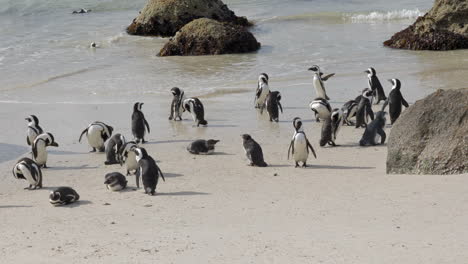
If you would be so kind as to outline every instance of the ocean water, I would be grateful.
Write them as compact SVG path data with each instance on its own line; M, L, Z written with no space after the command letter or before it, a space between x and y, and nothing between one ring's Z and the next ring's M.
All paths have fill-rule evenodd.
M169 90L175 86L184 89L187 94L213 98L236 94L237 98L247 98L251 103L258 74L264 72L270 74L270 89L282 91L286 104L304 106L316 96L312 86L312 75L306 69L314 64L319 64L325 73L337 73L326 84L331 101L338 104L355 97L367 84L365 70L370 66L374 66L387 92L391 87L385 79L398 78L402 81L402 93L412 102L439 88L453 89L465 87L468 82L468 50L440 52L395 50L383 47L382 42L410 24L432 7L432 1L422 0L369 1L359 0L263 0L258 1L230 0L225 2L237 15L246 16L256 24L251 30L262 44L262 48L256 53L236 55L181 57L156 57L157 53L167 40L162 38L130 36L125 33L125 29L145 4L145 0L128 1L124 0L88 0L84 1L62 0L0 0L0 102L6 103L61 104L104 104L167 100L171 97ZM72 16L71 11L80 8L92 9L92 13ZM100 46L96 49L89 49L90 42L95 42Z

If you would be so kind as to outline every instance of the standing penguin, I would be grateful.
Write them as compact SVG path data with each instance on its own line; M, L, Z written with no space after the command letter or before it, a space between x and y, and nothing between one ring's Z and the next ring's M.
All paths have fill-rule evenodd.
M278 107L281 111L282 114L283 112L282 106L280 102L281 98L281 94L277 91L273 91L268 94L266 98L265 103L261 108L261 112L263 115L263 111L266 106L269 115L270 121L273 121L278 122L279 112Z
M368 122L368 115L372 121L373 119L374 121L374 113L372 109L372 99L373 93L369 88L365 88L362 93L359 100L356 112L356 123L355 127L357 128L366 126Z
M247 157L250 161L250 166L266 167L268 166L263 157L263 152L261 147L251 136L247 134L243 134L242 136L243 140L243 146Z
M259 75L258 79L258 83L255 96L254 101L255 108L260 108L264 105L266 98L269 93L270 92L268 83L269 81L269 76L265 73L263 73Z
M37 136L43 133L43 129L39 126L39 120L35 115L31 115L28 117L24 119L28 121L27 139L27 143L28 145L32 145L34 141Z
M118 172L113 172L105 175L105 179L104 183L108 189L115 192L115 191L119 191L125 189L127 185L127 181L125 177L125 176Z
M184 110L186 110L190 113L191 113L193 120L197 125L197 127L200 125L206 125L208 124L206 120L204 118L204 107L202 103L198 98L193 97L187 99L183 101Z
M293 119L293 126L295 131L288 149L288 160L291 152L295 162L295 168L299 167L299 162L303 163L302 167L307 167L307 161L309 153L309 148L316 159L317 157L315 151L310 143L307 138L302 127L302 123L301 118L297 117Z
M136 160L136 155L134 151L133 150L138 147L136 143L133 141L129 141L131 142L127 142L120 148L119 153L119 159L121 167L124 163L126 166L127 176L130 175L130 171L134 171L135 174L138 168L138 164ZM139 187L139 182L137 179L137 187Z
M332 138L335 143L338 134L344 121L343 120L343 113L341 109L335 108L332 113L331 116L332 134Z
M96 152L96 150L99 150L100 152L104 152L105 148L104 144L106 140L110 138L112 136L113 128L113 127L105 124L105 123L98 121L92 123L84 130L83 130L79 138L79 142L81 142L82 137L85 133L86 134L88 141L89 145L93 148L90 152Z
M171 89L171 93L173 94L173 99L171 104L171 108L170 115L168 119L171 120L177 121L177 120L181 121L182 119L183 107L184 95L184 91L177 87L175 87Z
M386 122L386 117L385 119L386 112L382 111L378 111L380 112L377 112L376 117L366 128L362 137L359 143L361 147L362 146L366 146L370 145L374 146L378 144L380 138L380 144L382 144L383 145L386 139L386 134L384 130Z
M325 100L330 100L330 99L326 93L324 82L328 80L328 79L336 74L332 73L325 76L323 76L323 74L320 70L319 66L317 65L313 65L312 67L307 70L309 70L314 72L313 85L316 91L317 96L320 98L327 99Z
M26 189L33 190L42 188L42 173L40 167L37 163L32 160L28 158L21 158L15 165L12 170L13 174L16 179L26 179L29 183L29 187L23 188Z
M103 163L106 165L119 164L120 162L119 150L126 142L125 137L122 135L118 133L111 137L106 146L105 150L106 156L106 161Z
M146 194L154 195L158 182L160 176L165 182L164 175L152 157L148 155L146 150L143 148L137 148L133 150L135 152L138 163L139 168L137 173L142 177L143 186Z
M51 146L56 147L60 146L55 142L54 137L51 133L44 133L38 136L37 136L32 146L33 159L38 165L44 168L47 168L47 164L46 166L48 154L46 148L46 147Z
M402 107L402 105L407 108L410 106L407 102L403 97L400 90L401 86L401 84L400 80L396 79L390 79L392 80L388 80L393 86L388 98L385 102L382 108L382 111L384 111L388 103L389 105L389 111L391 123L393 125L396 120L397 120L401 113Z
M309 105L309 106L314 113L317 122L320 122L320 120L324 120L329 117L332 111L332 109L329 103L326 99L320 98L315 98Z
M145 126L148 133L150 133L150 128L148 123L144 116L143 112L141 110L142 106L144 103L137 102L134 104L133 111L134 109L132 116L132 133L135 139L136 143L140 143L140 139L142 144L143 144L147 141L144 140L145 132Z
M357 108L358 104L355 100L350 100L343 105L341 109L343 114L343 123L349 126L354 126L354 124L350 119L356 115Z
M375 103L375 104L379 104L381 100L385 101L387 98L384 91L382 86L376 74L376 72L374 68L370 67L369 69L364 72L367 73L369 88L372 90Z
M78 193L73 189L69 187L60 187L55 190L51 191L49 197L49 201L52 205L56 206L67 205L75 202L79 200L80 197Z
M321 138L319 142L320 146L322 147L326 145L327 144L331 146L336 146L333 135L333 128L331 116L330 116L326 119L325 119L322 125L321 134Z

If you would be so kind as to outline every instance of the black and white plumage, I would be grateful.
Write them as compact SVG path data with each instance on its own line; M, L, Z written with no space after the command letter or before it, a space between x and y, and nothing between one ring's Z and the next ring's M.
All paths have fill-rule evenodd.
M177 121L177 120L181 121L182 120L183 106L183 102L185 99L183 90L177 87L175 87L171 89L171 93L173 94L173 99L171 105L170 115L168 119L171 120Z
M314 72L313 85L316 91L317 97L322 98L326 100L330 100L326 92L324 82L328 80L328 79L336 74L332 73L324 76L324 75L325 74L320 71L320 67L317 65L313 65L312 67L307 70L309 70Z
M117 133L108 140L105 150L106 156L106 160L104 163L105 165L120 164L120 158L119 151L122 146L126 143L125 137L121 134Z
M387 80L392 84L392 89L389 95L382 108L383 112L388 104L389 104L389 111L391 124L393 125L394 123L399 117L401 113L402 109L402 105L407 108L410 106L407 102L403 97L400 90L401 86L401 84L400 80L396 79Z
M214 153L215 149L215 145L220 141L218 140L211 139L207 140L203 140L199 139L201 140L196 140L190 143L187 147L187 151L191 153L192 154L202 154L206 155Z
M331 146L336 146L333 135L333 128L331 116L330 115L327 119L326 118L322 124L321 134L321 138L318 144L322 147L323 147L327 144Z
M139 168L137 174L137 182L138 180L138 176L141 176L145 193L150 195L154 195L158 182L160 176L165 182L164 175L152 157L148 155L146 149L142 148L136 148L133 150L135 153Z
M142 111L141 112L142 105L145 103L137 102L134 105L133 109L132 118L132 133L135 139L136 143L145 143L144 137L146 132L150 133L150 128L148 123Z
M370 67L369 69L364 72L367 73L369 88L372 90L375 104L379 104L381 100L382 101L385 101L387 98L385 94L384 90L376 74L376 72L374 68Z
M119 191L125 189L127 185L127 181L125 177L125 176L118 172L113 172L105 175L105 179L104 183L109 190L114 191Z
M335 142L338 134L344 122L343 117L343 113L341 109L335 108L332 113L331 116L332 134L332 138L333 142Z
M126 165L127 176L131 174L130 173L132 170L135 174L138 168L138 163L136 159L136 155L134 151L133 150L138 147L136 143L133 141L129 141L124 144L119 150L119 159L121 166L124 164ZM137 187L139 187L139 183L137 179Z
M50 146L57 147L59 146L57 142L55 142L54 136L50 133L43 133L36 137L36 138L32 146L32 148L33 160L40 166L44 168L47 168L46 162L47 163L48 154L46 148L46 147Z
M270 121L273 121L278 122L279 120L279 111L280 109L282 114L283 112L282 106L280 101L281 99L281 93L278 91L273 91L268 94L266 98L265 103L261 108L261 112L263 115L263 113L265 106L269 115Z
M372 99L373 93L369 88L365 88L362 93L359 100L356 112L356 123L355 127L357 128L361 127L365 127L369 121L368 120L369 116L371 120L374 120L374 113L372 109Z
M315 98L309 105L310 109L314 112L317 123L321 120L323 120L327 119L331 115L332 109L328 101L325 99L318 97L320 98Z
M372 145L372 146L380 144L384 144L386 139L386 134L384 130L386 122L386 117L385 119L386 112L382 111L380 111L376 113L376 118L367 126L361 139L359 143L361 147L362 146L365 146Z
M204 107L202 103L199 99L195 97L190 97L192 98L185 99L183 103L184 109L191 113L193 120L197 125L197 127L200 125L206 125L208 124L204 117L205 113L204 111Z
M269 76L265 73L263 73L259 75L258 79L258 83L256 91L254 100L254 104L255 108L260 108L264 105L266 98L270 91L269 88Z
M357 108L358 104L355 100L350 100L344 104L341 109L343 113L343 123L349 126L354 126L354 124L350 119L356 115Z
M26 189L33 190L42 188L42 173L40 167L37 163L32 160L28 158L21 158L15 165L12 170L13 174L16 179L23 179L29 181L29 187L24 188Z
M37 136L43 133L43 129L39 126L39 120L35 115L31 115L24 119L28 121L27 138L26 137L28 146L29 145L32 145L34 141Z
M104 152L105 148L105 142L112 136L113 128L113 127L99 121L94 121L96 122L91 123L87 128L83 130L79 138L79 142L81 142L82 137L85 133L89 144L92 148L91 152L95 152L97 150L101 152Z
M80 198L79 194L73 189L69 187L60 187L50 192L49 199L49 201L52 205L56 206L67 205L75 202L79 200Z
M91 9L86 9L82 8L79 10L75 10L71 13L74 14L84 14L88 13L92 11Z
M250 166L266 167L268 166L266 162L264 161L263 152L261 147L251 136L247 134L243 134L242 136L243 140L243 145L246 155L250 162Z
M311 151L315 158L317 158L315 151L307 138L305 133L302 127L302 123L301 118L297 117L293 119L293 126L295 130L294 134L290 143L288 150L288 160L291 153L295 161L295 168L299 167L299 162L303 162L302 167L307 167L307 161L309 154L309 150Z

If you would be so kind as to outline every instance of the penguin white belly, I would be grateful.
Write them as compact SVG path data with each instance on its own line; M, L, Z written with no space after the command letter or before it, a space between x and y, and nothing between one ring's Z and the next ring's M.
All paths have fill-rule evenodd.
M380 140L381 138L379 134L377 132L374 138L374 142L377 144L380 144Z
M136 160L136 156L134 152L129 152L126 160L125 163L128 171L137 170L138 166L138 164Z
M307 142L306 137L301 133L297 133L294 140L294 152L293 157L296 162L306 162L308 157L307 146Z
M197 120L195 112L194 113L193 109L191 109L191 115L194 122L198 121Z
M318 113L318 117L322 119L326 119L331 114L328 108L322 104L313 102L310 104L310 108L314 110Z
M256 103L257 105L262 106L264 103L268 94L269 94L269 89L268 85L264 84L262 84L262 91L260 95L257 99Z
M18 167L16 167L20 170L23 175L31 185L36 185L36 182L32 176L29 170L26 166L22 164L18 164Z
M101 135L102 129L102 127L98 126L91 126L88 130L87 136L89 145L94 148L101 148L104 146L104 142Z
M33 129L29 128L28 127L27 136L29 140L30 143L31 141L31 145L33 143L37 136L37 134Z
M326 97L325 90L320 81L316 76L314 76L313 83L315 89L318 97L326 99Z
M119 184L112 186L111 185L107 185L107 188L112 191L119 191L123 189L123 188L124 187Z
M35 160L37 164L42 165L46 164L48 155L46 148L45 142L39 140L36 145L37 152L37 156L33 159Z

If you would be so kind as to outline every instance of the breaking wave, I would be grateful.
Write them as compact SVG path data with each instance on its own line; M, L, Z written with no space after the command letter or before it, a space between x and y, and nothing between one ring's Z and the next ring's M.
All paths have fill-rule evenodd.
M404 8L403 10L399 10L384 12L378 12L376 11L365 14L349 14L347 15L350 20L355 23L366 22L392 21L393 20L414 20L420 16L424 16L424 13L418 9L409 10Z

